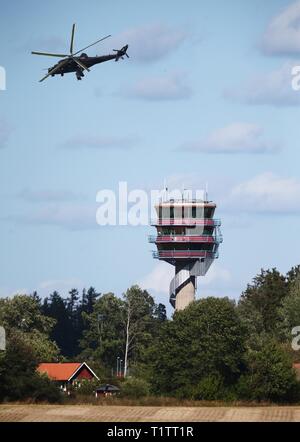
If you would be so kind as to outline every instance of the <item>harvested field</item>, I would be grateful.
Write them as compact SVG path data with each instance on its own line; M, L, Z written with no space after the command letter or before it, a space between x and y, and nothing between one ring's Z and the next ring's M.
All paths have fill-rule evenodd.
M300 406L293 406L237 407L165 407L133 406L110 406L76 405L0 405L0 422L104 422L176 422L300 422Z

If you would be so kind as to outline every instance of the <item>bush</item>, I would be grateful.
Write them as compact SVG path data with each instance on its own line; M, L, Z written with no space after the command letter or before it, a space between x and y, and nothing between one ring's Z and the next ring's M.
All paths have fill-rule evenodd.
M140 398L146 396L148 396L150 391L150 387L149 385L145 380L136 378L127 378L123 383L121 389L121 394L123 397L132 398Z
M295 373L292 367L292 362L290 357L279 344L271 339L265 339L260 344L260 348L253 350L249 350L246 358L247 362L247 372L241 376L237 384L237 393L240 399L250 400L282 402L300 400L299 390L299 386L297 382Z
M48 377L44 375L40 375L37 373L32 380L32 392L31 396L35 401L40 402L44 402L44 401L52 403L56 403L61 401L62 397L60 392L57 386Z
M216 400L223 399L224 393L223 381L221 377L217 375L210 375L200 380L200 381L194 389L193 399L200 400L204 400L211 401Z
M75 388L75 389L78 394L87 395L92 395L95 391L98 386L99 388L100 382L100 381L96 379L89 380L87 379L82 379L80 382L80 386L76 387Z

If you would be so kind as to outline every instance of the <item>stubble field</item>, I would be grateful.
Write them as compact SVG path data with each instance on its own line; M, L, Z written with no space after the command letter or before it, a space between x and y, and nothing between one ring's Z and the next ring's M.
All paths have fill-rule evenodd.
M277 406L257 407L166 407L134 406L105 406L83 405L0 405L0 421L3 422L246 422L300 422L300 406L289 406L281 407Z

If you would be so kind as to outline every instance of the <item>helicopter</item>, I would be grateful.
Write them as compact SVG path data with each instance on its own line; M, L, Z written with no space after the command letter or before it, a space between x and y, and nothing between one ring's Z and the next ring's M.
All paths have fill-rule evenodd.
M85 47L74 53L74 46L75 24L73 24L72 29L70 47L70 54L51 53L32 51L31 54L36 55L50 56L59 58L63 58L58 63L48 69L48 74L38 81L41 82L51 76L59 75L64 76L65 73L75 72L77 80L81 80L84 76L84 71L90 72L90 68L95 65L101 63L114 59L116 62L120 59L124 59L124 56L129 57L127 53L128 47L128 43L120 49L112 49L116 53L107 55L90 57L85 53L83 51L112 36L108 35ZM82 54L78 56L79 52Z

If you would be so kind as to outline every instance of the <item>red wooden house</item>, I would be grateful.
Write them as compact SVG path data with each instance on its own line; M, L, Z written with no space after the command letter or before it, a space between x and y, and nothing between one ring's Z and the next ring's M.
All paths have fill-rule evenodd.
M75 385L80 387L80 380L85 379L90 380L95 379L99 380L98 376L92 370L85 362L81 363L77 362L77 363L40 363L37 369L40 374L45 374L52 380L57 382L63 391L67 391L69 386Z

